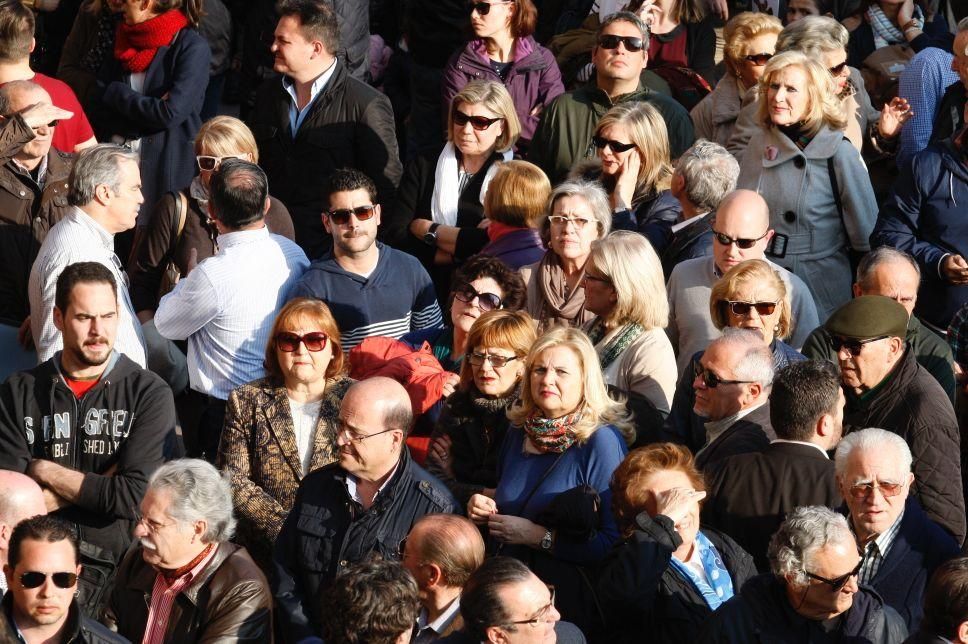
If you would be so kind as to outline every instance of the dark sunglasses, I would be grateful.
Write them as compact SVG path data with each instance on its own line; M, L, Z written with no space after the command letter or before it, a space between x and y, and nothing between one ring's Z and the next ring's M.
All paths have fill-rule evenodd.
M42 572L30 571L23 573L20 577L21 585L26 589L34 589L39 587L45 583L48 575ZM56 572L49 575L56 586L62 589L66 589L74 587L77 581L77 574L70 572Z
M644 47L644 40L640 37L622 36L611 34L607 34L599 37L598 44L601 48L612 50L617 49L620 43L625 45L625 49L630 52L640 52Z
M48 128L52 128L56 127L59 123L59 120L54 120L44 125ZM40 127L44 127L43 124L42 126L38 126L31 128L33 129L37 129Z
M492 5L513 4L513 1L503 1L501 2L494 2L490 3L486 2L472 2L468 3L468 8L469 12L477 11L478 15L484 16L489 14Z
M837 76L841 74L847 66L847 60L835 66L827 69L832 76Z
M713 230L714 238L721 244L727 246L735 243L740 249L750 249L759 241L766 237L769 232L769 230L759 237L754 239L738 238L732 238L727 235Z
M312 332L301 336L297 334L289 332L281 332L276 335L276 342L277 348L285 352L296 352L300 343L304 344L307 350L311 352L318 352L325 348L328 339L327 335L321 332Z
M773 57L773 54L767 53L759 53L757 54L752 54L744 56L744 60L748 61L752 63L757 66L762 66L766 65L769 60Z
M699 361L694 363L694 377L701 378L707 388L714 389L721 385L738 384L747 384L753 381L733 380L729 380L721 378L711 371L705 368Z
M835 352L839 352L843 348L853 357L857 356L861 353L863 346L869 343L884 339L891 336L883 335L873 338L863 339L845 338L841 336L831 336L831 340L832 346Z
M375 213L375 205L370 205L360 206L350 209L339 209L327 211L327 214L332 222L337 225L344 225L348 223L351 215L355 216L358 221L366 221L372 218Z
M829 579L804 570L807 577L821 582L829 586L835 592L839 592L844 588L851 578L859 574L863 561L862 557L856 567L851 571L837 578Z
M636 143L622 143L618 141L607 139L597 135L592 137L592 142L595 147L599 149L604 149L607 145L613 153L622 153L636 147Z
M849 492L856 500L863 500L875 489L879 489L883 497L893 497L899 495L905 485L903 483L879 481L876 484L872 482L862 483L854 485L849 488Z
M765 316L772 315L776 308L778 302L770 302L766 301L762 302L726 301L726 303L733 314L737 316L744 316L749 315L752 309L755 309L760 316Z
M469 121L475 130L482 131L486 130L494 123L502 120L502 117L490 118L479 116L471 116L459 110L454 110L453 123L458 127L464 127Z
M454 290L454 297L461 302L469 304L473 302L476 297L478 300L478 305L482 312L485 312L501 308L502 304L502 299L495 294L484 292L478 292L469 284L464 284Z

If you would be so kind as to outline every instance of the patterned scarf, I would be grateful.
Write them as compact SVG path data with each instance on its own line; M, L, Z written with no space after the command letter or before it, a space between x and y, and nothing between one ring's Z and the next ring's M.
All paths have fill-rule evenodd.
M146 71L160 47L169 45L177 33L189 24L188 18L179 10L173 9L140 23L131 25L121 22L118 27L114 48L114 56L129 73L140 73Z
M108 53L113 50L116 31L122 20L121 14L112 12L110 7L105 3L98 18L96 29L96 37L81 62L81 66L88 71L97 72Z
M582 416L582 410L572 414L553 419L544 418L536 411L524 421L522 428L526 435L541 453L555 453L559 454L563 452L575 443L576 439L573 428Z
M671 561L672 566L698 590L711 610L715 610L734 595L734 590L730 575L720 555L708 538L701 532L697 532L694 546L697 551L694 555L698 555L707 579L703 580L691 567L673 557Z
M210 543L195 557L186 564L176 569L159 569L158 571L163 577L169 586L176 580L190 571L206 557L208 556L216 544Z
M876 3L872 3L867 12L867 17L872 27L876 49L895 44L903 44L907 42L901 29L890 20ZM923 27L924 17L921 8L915 3L912 19L917 22L919 28Z
M601 367L603 371L635 341L646 330L639 323L631 323L624 326L621 330L599 353ZM589 329L588 334L593 345L597 345L607 334L602 318L596 318Z

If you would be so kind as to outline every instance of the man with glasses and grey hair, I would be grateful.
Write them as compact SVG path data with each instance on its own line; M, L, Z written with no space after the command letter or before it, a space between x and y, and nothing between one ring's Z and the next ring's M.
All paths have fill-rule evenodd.
M271 597L266 579L244 548L230 542L236 526L229 480L211 465L199 459L181 459L160 467L149 480L134 533L140 544L128 551L119 569L111 596L107 621L119 634L135 642L268 642L272 640Z
M836 451L835 462L838 486L849 510L848 519L863 555L858 581L877 590L885 602L900 614L911 632L917 629L923 613L923 596L930 576L940 564L958 554L959 548L953 537L929 518L914 497L908 495L915 476L911 472L911 452L904 440L895 434L881 429L868 428L853 433L843 439Z
M342 401L336 431L339 460L307 475L301 482L292 508L276 540L272 580L277 609L276 617L285 642L298 642L318 635L322 621L319 597L349 565L361 561L373 552L390 559L399 559L399 545L417 520L428 514L460 512L459 506L447 487L411 460L405 441L414 420L410 399L402 385L390 378L378 377L358 382L349 388Z
M864 642L870 644L901 644L907 636L907 630L901 617L874 592L859 583L858 576L862 560L846 518L823 506L805 506L792 511L772 538L768 552L771 572L753 578L744 585L741 591L711 615L698 640L702 643L746 644L750 642Z

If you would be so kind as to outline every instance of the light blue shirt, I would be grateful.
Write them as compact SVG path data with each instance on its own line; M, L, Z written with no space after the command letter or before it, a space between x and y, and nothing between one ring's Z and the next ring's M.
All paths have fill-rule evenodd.
M282 81L284 89L289 95L292 100L289 107L289 114L291 134L294 139L298 131L318 96L328 83L335 71L336 67L336 58L333 62L328 69L313 81L311 88L310 99L304 107L300 110L298 107L298 102L295 89L295 84L293 80L287 76L283 76Z
M923 50L915 55L902 73L899 80L899 96L907 99L913 113L912 117L901 129L899 146L896 160L898 167L904 167L917 153L926 148L930 140L938 106L948 86L959 81L959 77L951 68L952 54L932 47Z

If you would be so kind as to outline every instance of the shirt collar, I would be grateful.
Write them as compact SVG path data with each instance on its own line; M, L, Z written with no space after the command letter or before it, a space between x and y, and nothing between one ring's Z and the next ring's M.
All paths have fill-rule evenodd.
M217 238L219 249L224 250L230 247L250 243L262 239L267 238L270 234L267 227L264 224L261 228L250 230L246 230L234 231L221 234Z
M345 481L348 493L352 500L362 505L362 500L357 490L358 481L357 477L347 472ZM399 460L398 462L374 495L373 501L374 503L394 477L400 466Z
M311 104L325 87L334 74L336 67L336 59L335 57L330 67L314 80L311 86L310 99L306 106L307 107ZM298 104L295 88L295 82L290 76L283 76L282 81L283 87L292 100L294 106Z
M37 178L36 182L42 189L46 179L48 164L48 156L46 155L42 157L38 167ZM32 177L31 172L15 158L10 158L17 170L27 175Z
M675 233L684 228L694 223L696 223L710 213L707 212L700 214L694 216L689 219L679 222L675 224L671 227L671 232Z
M428 623L426 622L428 616L426 608L421 608L417 621L417 627L418 631L423 631L429 629L439 636L448 628L457 615L460 607L460 598L458 595L435 621Z
M219 545L215 544L208 553L189 570L177 578L170 584L165 583L170 587L178 584L182 588L187 587L212 559L218 551ZM159 571L158 576L165 582L164 576Z
M875 538L874 543L881 557L886 557L896 538L904 515L903 509L890 528L885 531Z
M805 445L810 446L816 449L822 454L829 460L829 456L825 450L821 447L813 443L805 441L790 440L782 439L775 439L771 441L771 444L780 443L794 444Z
M79 224L88 228L99 237L104 247L114 253L114 235L109 232L88 214L78 207L74 206L68 216L74 223Z

